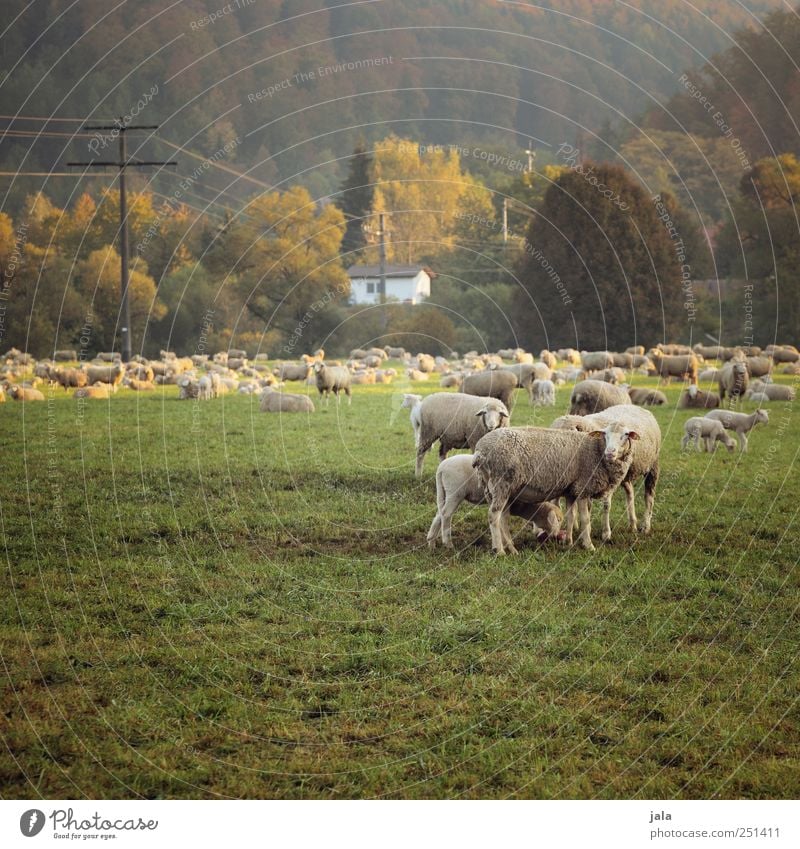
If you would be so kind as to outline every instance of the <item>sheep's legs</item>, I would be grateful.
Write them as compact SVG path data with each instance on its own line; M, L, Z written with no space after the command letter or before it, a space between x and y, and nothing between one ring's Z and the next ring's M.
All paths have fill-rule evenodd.
M447 547L453 547L452 540L452 518L461 501L447 499L440 511L442 519L441 520L442 542Z
M746 453L748 450L748 442L747 437L745 433L737 430L737 435L741 449L742 453Z
M505 495L493 493L489 511L489 524L491 535L493 550L499 555L505 554L504 538L502 522L504 513L508 508L508 497Z
M657 464L645 475L644 482L644 491L645 509L643 521L640 530L646 534L650 533L655 497L655 492L659 474L659 468Z
M580 516L581 526L580 540L582 547L590 551L595 549L591 539L591 503L589 498L582 498L578 500L578 507Z
M635 495L633 483L629 481L625 481L622 485L625 491L626 497L627 517L628 515L629 527L634 531L636 531L638 522L635 507Z
M572 547L573 541L573 529L575 521L575 513L576 511L575 500L565 496L566 507L565 514L565 544Z
M609 541L611 538L610 515L611 507L611 499L613 491L607 493L603 496L602 537L602 541ZM583 517L581 515L581 521L583 521Z
M508 552L513 555L519 554L513 542L513 538L510 533L509 526L510 505L507 505L501 516L501 532L503 535L504 543Z

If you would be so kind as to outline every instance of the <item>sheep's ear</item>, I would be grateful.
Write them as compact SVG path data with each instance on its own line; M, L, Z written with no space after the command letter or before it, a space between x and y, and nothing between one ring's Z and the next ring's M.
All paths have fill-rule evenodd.
M626 434L630 440L637 440L640 438L638 433L634 431L630 431Z
M482 416L487 412L487 408L482 408L482 409L475 413L476 417L480 417Z
M606 435L605 431L599 430L595 430L597 431L592 431L587 433L588 436L595 439L604 439Z

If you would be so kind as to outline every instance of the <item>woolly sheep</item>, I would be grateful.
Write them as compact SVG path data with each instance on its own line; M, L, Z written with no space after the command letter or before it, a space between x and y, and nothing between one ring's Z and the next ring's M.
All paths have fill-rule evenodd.
M284 381L304 381L310 375L310 366L305 363L300 364L294 363L281 363L276 368L274 372L278 379Z
M339 404L339 393L344 392L348 398L348 404L352 403L351 386L351 375L347 368L342 366L330 366L319 360L313 367L317 389L320 395L324 397L327 405L331 392L335 395Z
M699 389L696 385L690 385L682 392L678 402L678 409L710 409L719 407L721 402L719 395L713 392Z
M45 397L41 391L34 388L19 386L14 384L9 387L8 393L13 400L25 402L44 401Z
M625 353L632 355L637 355L642 356L645 354L645 350L644 346L638 345L640 346L633 346L626 348Z
M532 385L531 397L534 404L540 406L555 406L555 388L554 383L550 380L535 380Z
M412 368L408 368L406 371L407 377L412 381L427 381L429 378L429 374L425 372L422 372L417 369Z
M150 381L144 380L140 380L136 378L128 378L126 384L132 391L150 391L155 389L155 385Z
M730 430L736 433L742 453L746 453L748 449L747 434L759 423L767 424L769 420L768 410L758 409L749 415L728 410L715 410L706 414L705 418L715 419L721 422L726 430Z
M423 397L422 395L409 393L404 393L400 408L405 408L410 410L410 419L414 433L415 447L419 445L419 436L421 424L420 407Z
M708 368L699 373L698 380L699 383L718 383L719 380L720 370L715 368Z
M481 373L465 376L462 382L461 389L462 394L484 397L495 397L510 409L513 396L517 386L517 379L514 374L503 369L493 369Z
M632 446L639 434L618 423L613 423L603 430L586 433L539 428L501 428L487 434L477 444L473 460L486 492L490 495L489 522L493 548L498 554L517 553L507 530L507 517L512 502L521 496L527 501L536 502L554 501L563 496L566 500L566 543L571 546L576 502L581 522L580 543L587 549L594 550L591 538L590 499L604 496L620 484L629 470L633 457Z
M691 352L684 354L665 354L657 349L654 353L652 358L657 372L665 381L669 381L673 376L696 384L699 370L699 362L696 355ZM684 346L671 346L675 348Z
M729 452L734 450L736 443L726 432L722 422L699 416L688 419L684 424L684 436L681 441L681 448L685 450L692 440L697 451L704 450L709 453L714 453L718 441L723 443ZM701 449L701 438L704 442Z
M582 367L586 372L599 371L614 367L613 357L608 351L600 351L598 352L581 352L580 357Z
M609 407L624 404L632 404L630 397L624 388L601 381L590 379L576 383L571 394L570 414L577 415L587 415L601 411Z
M770 374L773 366L773 362L769 357L761 356L750 356L745 359L750 377L762 377Z
M74 368L51 368L49 372L49 378L63 387L65 391L71 388L79 388L88 385L89 381L88 375L85 371Z
M464 374L460 372L452 372L442 376L439 383L441 388L460 388L464 378Z
M750 400L762 400L754 397L754 393L758 393L764 396L769 401L794 401L796 396L796 392L795 388L787 385L767 383L763 383L758 387L752 385L752 392L750 395Z
M621 368L613 367L597 371L592 373L592 378L598 380L617 385L625 382L625 373Z
M643 388L638 388L630 386L627 390L632 403L638 406L660 406L668 403L667 397L659 390Z
M94 386L89 386L77 389L74 393L74 397L80 399L111 399L110 390L109 386L105 384Z
M479 475L472 466L473 456L469 454L462 454L447 458L439 464L436 474L437 511L427 535L427 539L430 549L435 548L439 534L444 546L452 548L452 517L464 501L474 504L481 504L486 502L485 492ZM550 503L528 503L517 500L511 504L511 514L519 516L533 523L540 542L558 536L563 515L557 505Z
M556 368L558 364L558 359L555 354L546 349L545 349L540 352L539 357L540 361L546 365L552 370Z
M57 362L74 361L78 361L78 353L74 350L56 350L53 355L53 359Z
M573 429L588 433L615 423L634 429L639 438L633 444L631 465L622 483L625 492L629 524L632 530L637 530L637 521L634 497L634 486L640 478L644 478L645 513L639 530L646 534L650 532L657 484L660 471L660 456L662 437L659 425L650 412L637 406L619 405L589 416L564 416L554 422L550 427L564 429ZM603 500L603 540L611 538L610 509L613 490L609 490Z
M509 425L510 415L507 408L499 399L472 396L462 393L434 393L426 397L419 406L419 433L416 442L416 462L415 475L421 477L425 456L435 442L439 441L439 460L443 460L451 449L474 448L480 438L489 431Z
M115 391L121 382L125 373L124 367L120 364L112 366L89 366L86 373L90 384L101 383L108 384Z
M301 394L295 394L279 392L267 386L262 392L260 398L260 412L278 412L283 413L306 412L315 412L314 404L308 396Z
M727 394L732 398L741 398L746 393L749 382L749 375L746 363L738 361L732 361L725 364L719 372L718 381L720 398L724 400Z
M611 352L614 367L621 369L629 369L634 367L634 361L631 353L621 353Z

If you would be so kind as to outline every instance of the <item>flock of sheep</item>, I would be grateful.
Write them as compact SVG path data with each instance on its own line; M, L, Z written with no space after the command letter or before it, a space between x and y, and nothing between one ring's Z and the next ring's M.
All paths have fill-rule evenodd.
M591 500L603 501L602 539L611 538L610 507L613 494L620 486L625 492L629 525L647 534L651 528L662 436L657 421L645 407L667 404L663 391L628 385L627 381L637 374L684 381L677 408L705 411L685 421L682 447L713 452L720 441L731 452L737 444L728 433L735 433L742 452L748 451L747 434L758 424L770 421L762 405L749 415L729 408L744 397L760 404L794 400L795 389L771 381L778 365L787 374L800 375L800 352L792 346L742 347L659 345L646 352L641 346L615 352L542 351L538 358L521 349L505 349L493 354L435 357L390 347L353 350L344 362L329 362L321 349L298 362L270 364L262 353L250 361L245 351L237 350L182 358L164 350L157 361L137 356L124 365L115 354L101 354L93 361L72 365L79 359L74 351L56 351L52 360L37 361L16 349L7 352L0 370L0 396L28 402L45 400L38 385L59 386L81 398L109 398L121 385L141 393L174 383L180 399L210 400L230 392L258 396L262 412L314 413L314 403L307 393L288 393L282 388L291 381L313 385L326 405L332 395L352 400L352 385L387 384L402 376L417 381L438 378L442 391L425 396L405 392L401 406L409 410L416 448L416 475L421 477L426 453L439 442L439 463L436 474L437 511L428 533L428 545L452 545L452 517L462 502L488 503L492 547L498 554L517 552L508 528L508 515L518 515L532 523L540 541L557 538L571 545L577 520L580 544L591 550ZM557 386L571 382L570 411L547 427L510 427L512 400L517 389L522 389L533 406L554 406ZM634 484L644 481L644 515L638 526L634 498ZM466 448L473 453L447 457L450 450ZM719 367L700 370L709 358L719 361ZM402 370L386 367L389 359L401 361Z

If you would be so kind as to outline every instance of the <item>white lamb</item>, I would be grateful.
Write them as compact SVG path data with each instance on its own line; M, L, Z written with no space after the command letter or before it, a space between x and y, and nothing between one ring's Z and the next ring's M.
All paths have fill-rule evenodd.
M734 450L736 443L726 432L721 422L703 417L692 417L684 423L684 436L681 442L682 449L686 449L692 440L697 451L704 450L709 453L714 453L717 442L722 442L730 452ZM701 438L704 442L701 448Z

